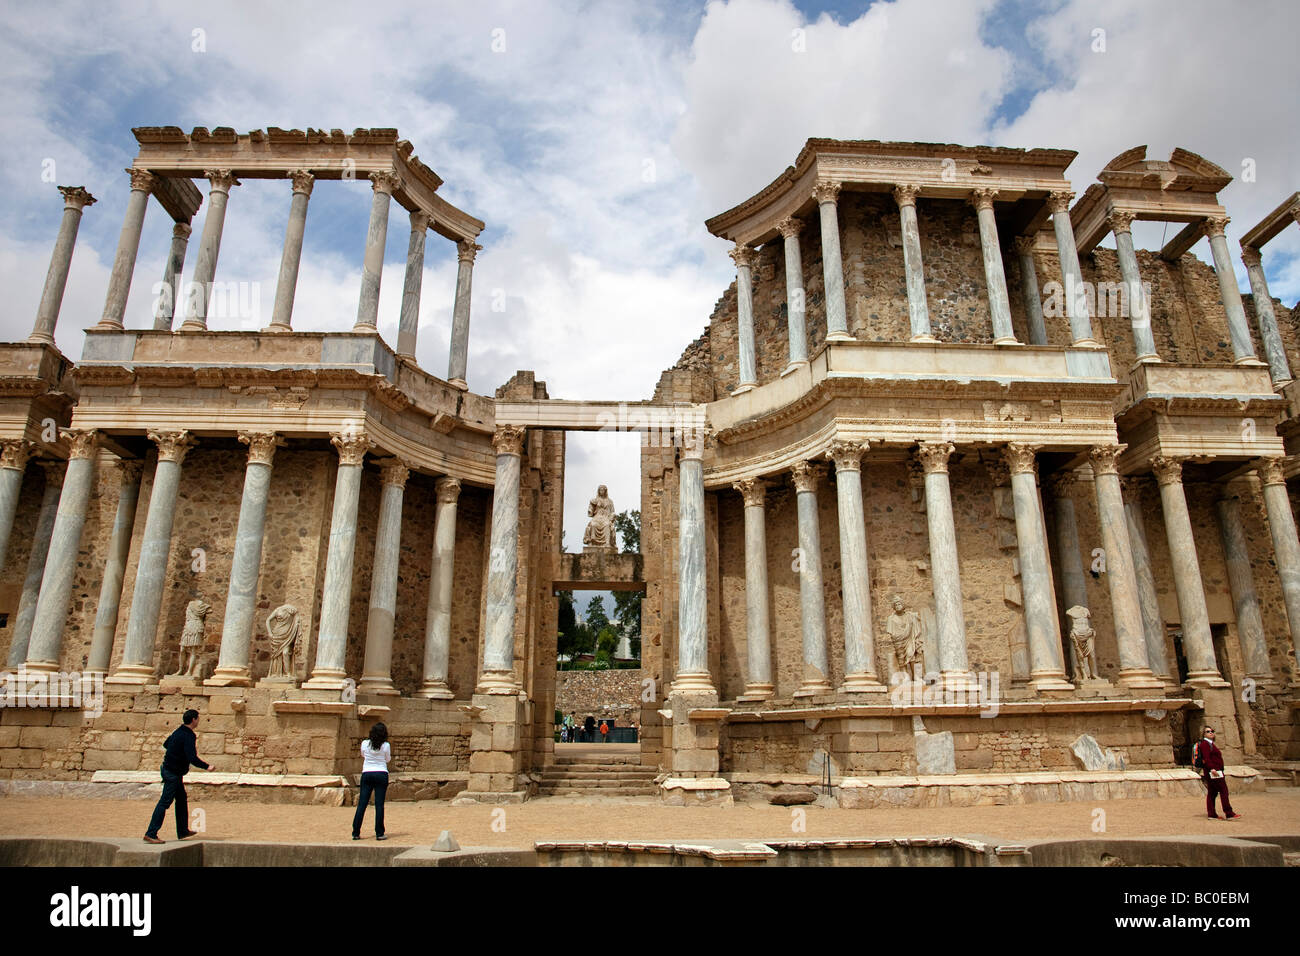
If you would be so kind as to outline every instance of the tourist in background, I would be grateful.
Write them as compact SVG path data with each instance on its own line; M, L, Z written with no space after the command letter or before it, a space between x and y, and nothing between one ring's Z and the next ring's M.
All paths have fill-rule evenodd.
M1225 819L1234 819L1242 816L1232 810L1226 780L1224 760L1221 752L1215 743L1215 730L1208 725L1203 732L1203 739L1197 743L1194 764L1196 768L1200 770L1207 788L1206 806L1208 818L1219 819L1215 811L1215 796L1219 796Z
M169 806L175 801L175 819L178 839L184 839L197 833L189 829L188 801L183 779L191 765L207 770L211 766L200 759L196 751L196 730L199 720L198 710L190 709L184 712L182 725L169 736L164 745L165 755L160 769L163 785L163 789L144 839L149 844L163 844L158 834Z
M353 820L352 833L353 840L359 840L365 812L373 793L375 801L375 827L377 840L385 840L384 817L384 803L388 781L388 765L391 759L391 747L387 741L388 733L384 722L376 722L367 738L361 742L361 754L363 761L358 806Z

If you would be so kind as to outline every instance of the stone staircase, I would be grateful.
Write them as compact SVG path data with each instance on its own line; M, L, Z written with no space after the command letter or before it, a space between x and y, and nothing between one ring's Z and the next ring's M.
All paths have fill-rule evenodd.
M659 793L654 779L659 773L654 767L641 767L639 754L585 755L556 755L554 764L543 768L538 795L543 797L576 794L587 796L650 796Z

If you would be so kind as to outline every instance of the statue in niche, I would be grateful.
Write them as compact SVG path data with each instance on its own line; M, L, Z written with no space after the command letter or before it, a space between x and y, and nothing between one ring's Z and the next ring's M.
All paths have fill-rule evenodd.
M1098 675L1095 654L1095 632L1090 623L1090 612L1088 608L1076 604L1065 612L1072 620L1070 638L1075 654L1075 670L1074 679L1078 681L1098 679Z
M275 609L265 620L272 647L272 653L268 678L291 679L294 675L293 663L296 644L300 633L299 613L297 608L289 603Z
M920 616L913 610L907 607L901 596L896 595L892 601L893 611L885 623L885 631L889 636L896 671L900 671L916 680L924 671L924 656L925 638L924 629Z
M204 643L204 630L206 618L211 609L210 605L200 599L190 600L186 608L186 617L180 643L180 657L179 670L174 676L197 680L201 678L201 653Z
M589 522L586 528L583 541L584 551L607 551L612 553L615 549L614 506L612 500L608 497L607 486L600 484L595 498L591 499L588 509Z

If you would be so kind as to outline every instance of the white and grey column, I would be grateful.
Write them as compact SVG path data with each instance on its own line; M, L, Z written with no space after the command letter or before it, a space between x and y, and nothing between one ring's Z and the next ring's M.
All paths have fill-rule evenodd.
M977 212L983 264L990 310L994 345L1015 345L1020 344L1015 337L1011 319L1009 300L993 203L998 190L982 187L972 191L971 201Z
M498 426L493 436L496 464L490 539L490 553L484 617L484 649L482 668L476 693L513 694L519 692L514 666L519 527L519 501L521 486L521 461L527 434L525 426Z
M18 668L25 662L30 641L34 619L59 501L65 465L61 460L42 460L38 462L45 474L45 484L35 534L33 538L23 587L14 621L8 660L8 667Z
M110 276L108 290L102 317L96 328L105 329L122 329L125 309L136 261L143 223L150 195L157 182L156 177L146 170L130 168L125 171L131 176L131 190Z
M806 296L803 281L802 262L799 235L803 225L802 221L792 216L780 221L777 226L783 238L785 274L787 295L787 320L789 347L789 364L782 374L788 374L809 363L808 356L806 326Z
M453 313L452 331L450 345L448 383L458 389L467 390L467 363L471 300L472 270L476 255L483 247L470 240L463 240L457 244L458 266Z
M65 200L63 216L48 270L33 330L27 341L53 345L55 328L60 310L82 213L85 207L95 203L96 199L83 187L57 187Z
M738 364L739 382L731 394L736 395L752 390L757 386L752 290L752 269L755 259L755 250L738 243L729 253L737 268L737 303L739 360Z
M943 687L966 692L975 686L968 663L963 603L948 467L949 458L956 448L949 442L921 442L916 453L925 475L925 494L940 673Z
M799 697L832 694L826 632L818 505L816 491L818 483L825 474L825 466L806 462L796 462L792 470L797 496L798 543L802 647L802 681L794 696Z
M95 461L98 450L98 433L94 430L65 429L63 433L70 441L70 456L56 512L34 617L25 666L27 670L52 672L59 671L65 625L73 588L81 537L94 480Z
M1121 478L1127 529L1133 558L1148 659L1152 672L1166 684L1176 686L1176 682L1171 674L1166 647L1166 636L1142 514L1142 494L1146 479L1134 477Z
M1030 345L1044 345L1048 343L1038 283L1034 253L1036 245L1036 236L1017 236L1012 242L1018 257L1021 277L1021 293L1027 319Z
M1094 336L1087 301L1086 290L1079 262L1078 253L1069 212L1069 206L1074 194L1068 191L1054 191L1049 194L1048 204L1051 211L1064 289L1065 306L1070 325L1073 347L1102 347Z
M746 642L748 666L744 693L737 699L743 701L758 701L772 697L775 689L771 669L770 626L765 519L765 480L752 476L735 483L734 488L742 494L744 504L745 547Z
M376 536L362 676L357 691L396 697L398 692L392 682L391 665L401 547L401 528L405 484L409 477L409 467L399 459L388 459L381 464L381 500Z
M910 327L910 342L935 342L930 321L924 276L916 202L921 187L913 184L900 184L894 188L893 195L899 208Z
M1076 606L1089 607L1079 540L1077 517L1071 493L1076 481L1075 472L1064 470L1052 476L1051 481L1056 551L1059 560L1055 579L1059 581L1063 607L1067 609Z
M849 693L888 692L876 674L875 645L861 470L861 460L868 447L868 442L834 441L827 452L835 465L841 565L841 583L844 632L844 658L845 678L840 692Z
M417 339L422 282L424 266L426 238L430 217L422 211L417 210L410 213L410 232L400 313L397 346L397 354L414 359Z
M435 485L436 507L434 539L426 623L423 680L417 696L433 699L453 699L454 695L448 684L449 670L456 528L456 520L461 484L459 479L448 476L437 479Z
M249 446L226 607L224 616L218 665L206 684L216 686L248 686L252 683L250 652L254 627L269 488L275 450L285 440L274 432L242 432L238 434L239 441Z
M1293 645L1298 659L1300 659L1300 545L1281 460L1276 458L1265 458L1258 461L1258 472L1267 511L1276 564Z
M12 529L27 463L35 447L33 442L23 439L7 439L0 442L0 572L4 569L7 553L7 545Z
M347 637L352 588L358 510L364 458L372 443L362 428L355 427L330 436L339 456L323 591L316 657L310 679L302 686L327 690L343 690L346 685L346 663Z
M1242 260L1246 266L1251 289L1257 323L1263 348L1270 370L1270 378L1276 386L1293 380L1284 345L1281 338L1271 295L1268 289L1259 248L1242 246Z
M670 693L717 694L708 669L706 565L704 510L703 458L706 437L697 432L684 442L681 449L678 474L679 488L678 536L679 540L677 668Z
M1204 222L1204 231L1210 245L1234 355L1234 364L1259 365L1251 337L1225 236L1225 228L1229 221L1229 217L1209 217Z
M292 330L292 315L305 232L305 224L309 201L313 188L315 178L309 170L301 169L291 172L292 196L277 284L271 323L264 331L271 332L288 332Z
M193 229L189 222L176 222L173 227L172 238L167 259L165 263L163 276L158 292L153 326L155 330L171 331L178 304L185 301L181 279L189 239Z
M187 285L187 303L186 318L180 327L180 331L206 331L213 282L217 265L230 189L240 183L229 169L204 171L210 183L209 206L206 214L192 280Z
M119 616L121 595L134 526L144 462L135 459L127 460L120 459L116 462L119 473L119 497L104 567L86 672L104 674L108 673Z
M357 317L354 327L357 331L377 331L379 298L391 196L401 185L401 180L396 174L389 172L375 172L370 174L372 185L372 202L363 265Z
M1149 302L1142 283L1131 232L1131 225L1135 217L1133 213L1112 209L1107 213L1107 222L1115 238L1118 262L1125 290L1137 361L1142 362L1160 362L1154 341Z
M841 188L840 182L823 182L816 183L812 193L818 205L820 218L825 308L827 327L826 341L850 340L854 337L848 332L841 248L838 223L837 198Z
M1241 516L1241 502L1237 496L1228 492L1216 504L1230 588L1245 667L1245 675L1256 680L1272 680L1272 674L1268 659L1266 638L1259 600L1255 587L1246 536Z

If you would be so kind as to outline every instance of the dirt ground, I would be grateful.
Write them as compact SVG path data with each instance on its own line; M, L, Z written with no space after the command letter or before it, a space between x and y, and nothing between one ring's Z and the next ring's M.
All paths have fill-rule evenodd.
M762 805L707 808L664 807L654 798L605 798L551 797L511 806L452 806L446 802L388 802L385 827L394 845L428 845L444 829L451 829L462 846L530 846L536 840L631 840L886 837L979 834L1010 842L1055 837L1081 839L1104 837L1300 834L1300 788L1234 796L1233 805L1243 818L1235 821L1209 821L1199 799L1173 798L961 808L863 810L801 808L805 829L798 830L800 816L793 809ZM142 837L152 810L152 801L10 796L0 800L0 835ZM192 802L189 808L203 810L204 840L328 843L349 843L354 808L244 803ZM374 838L372 806L362 830L365 841ZM159 836L174 840L175 827L170 813Z

